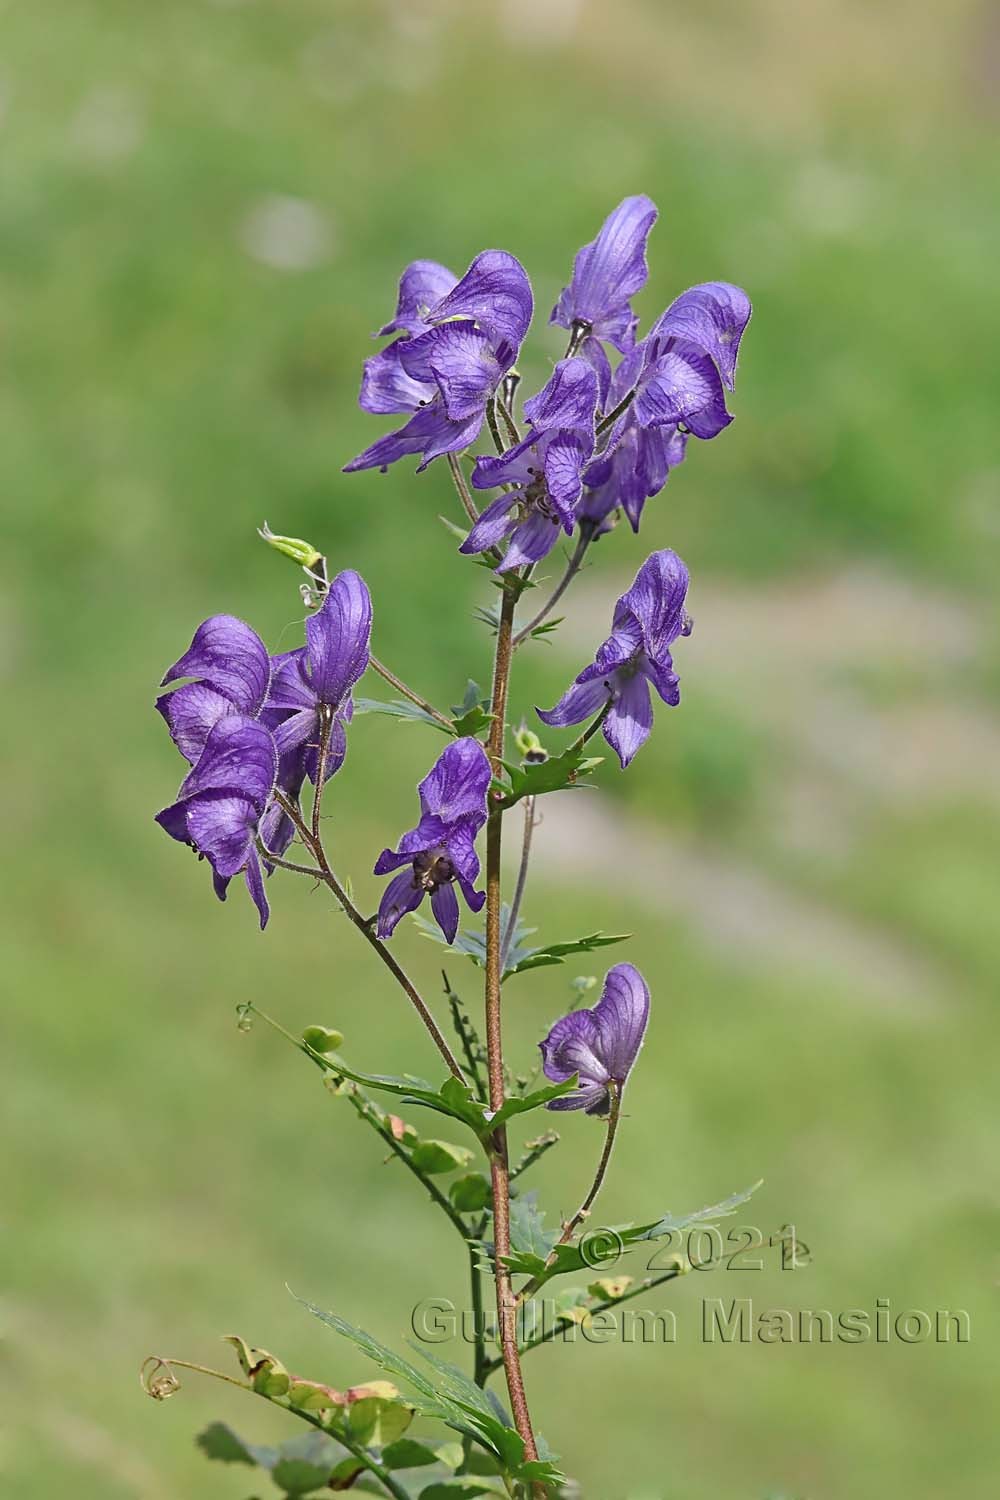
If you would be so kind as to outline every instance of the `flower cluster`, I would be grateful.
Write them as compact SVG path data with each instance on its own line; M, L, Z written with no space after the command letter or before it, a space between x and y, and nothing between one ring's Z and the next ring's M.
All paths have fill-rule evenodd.
M689 436L711 440L731 422L724 394L733 389L739 343L752 311L745 292L726 282L707 282L685 291L659 316L641 341L631 299L647 282L646 242L658 212L649 197L627 197L608 217L596 238L582 249L549 320L570 332L569 348L542 391L523 404L528 433L499 454L476 457L471 485L481 491L503 489L476 520L460 550L480 554L506 544L498 573L543 560L563 533L599 534L610 526L612 514L621 509L637 532L645 502L663 488L671 470L683 461ZM415 261L402 274L395 317L379 333L398 337L366 363L359 400L363 409L374 414L413 413L404 427L379 440L346 466L347 471L386 466L406 456L421 455L421 469L441 454L462 452L479 438L489 407L510 419L505 393L533 312L528 275L513 255L489 250L476 258L461 281L435 262Z

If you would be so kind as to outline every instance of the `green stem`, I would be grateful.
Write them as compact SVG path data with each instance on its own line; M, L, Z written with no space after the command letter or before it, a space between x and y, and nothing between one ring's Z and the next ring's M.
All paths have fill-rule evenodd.
M571 754L580 751L596 734L600 730L612 707L612 703L610 699L587 728L571 745L566 753Z
M535 826L535 798L530 796L524 799L524 826L521 857L515 889L509 910L506 926L503 936L500 958L501 976L505 971L508 958L513 941L525 889L530 858L533 831Z
M454 453L448 453L447 458L448 464L455 487L464 510L473 526L479 519L479 511L474 501L463 471L459 457Z
M586 522L581 522L579 535L576 546L570 558L563 576L546 602L526 626L519 630L513 640L513 650L519 648L545 620L561 599L579 571L592 538L592 527Z
M617 421L618 417L622 415L630 405L635 397L635 389L629 391L611 411L598 422L595 431L595 436L600 436Z

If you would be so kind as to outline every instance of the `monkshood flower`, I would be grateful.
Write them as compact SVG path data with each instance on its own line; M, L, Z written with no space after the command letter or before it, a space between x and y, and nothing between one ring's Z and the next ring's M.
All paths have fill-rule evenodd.
M389 938L405 912L414 911L430 893L432 912L448 943L452 943L458 931L459 907L454 885L458 885L470 910L479 912L486 895L473 889L480 867L474 844L475 836L487 819L487 794L491 779L490 763L480 742L467 736L449 744L418 788L421 813L419 824L401 838L395 850L385 849L374 866L374 873L382 876L407 865L386 887L379 905L377 931L379 938Z
M594 662L583 670L551 711L536 710L544 723L558 728L578 724L608 708L601 728L606 741L616 753L624 770L650 734L653 718L650 685L670 707L680 702L679 679L674 671L670 647L678 636L690 634L691 622L684 609L688 580L688 569L673 551L666 549L653 554L642 564L630 589L616 603L611 634L597 652Z
M550 552L562 530L570 536L582 490L582 472L594 453L598 391L596 373L582 358L561 360L544 389L524 404L524 414L531 427L525 439L499 457L478 457L471 480L476 489L513 486L486 507L459 550L466 554L480 553L509 538L507 552L496 570L499 574L527 563L538 562Z
M724 389L733 389L739 343L750 316L750 301L741 289L726 283L706 283L683 292L658 320L648 337L621 361L611 381L606 404L613 410L633 390L634 398L610 432L606 450L585 473L588 495L582 513L595 516L619 503L637 532L644 503L663 488L671 469L683 460L688 434L706 440L718 435L733 420L725 405Z
M268 921L269 910L255 840L274 791L278 757L271 734L260 722L236 712L222 716L208 734L201 756L182 784L177 801L156 815L156 820L171 837L196 849L212 865L214 890L220 900L225 900L230 879L242 872L258 911L262 930Z
M231 615L216 615L200 624L188 650L165 674L160 685L166 687L184 678L197 679L162 695L154 704L165 720L177 749L193 765L204 749L209 732L222 717L237 714L256 719L265 700L272 672L267 648L248 624Z
M401 281L396 318L383 329L405 335L367 362L359 400L363 408L374 413L413 412L411 420L401 429L382 438L345 466L345 473L376 467L383 469L403 457L421 454L420 470L442 454L462 450L477 439L485 418L486 406L513 365L531 319L534 301L528 276L514 256L493 249L477 256L462 279L445 290L451 273L432 262L416 262L407 269Z
M306 645L274 659L270 689L265 707L282 765L283 785L297 776L299 787L305 774L316 783L318 747L324 722L328 724L328 746L324 780L333 775L343 763L346 753L346 726L353 714L352 688L368 667L372 618L371 596L363 579L353 570L344 570L331 582L321 608L305 621Z
M549 322L573 331L579 352L595 365L601 384L602 405L606 396L611 367L600 341L610 342L622 355L634 348L637 319L629 300L647 281L646 242L658 212L654 203L643 194L624 199L606 220L595 240L582 248L575 258L572 280L562 293L550 316Z
M639 971L628 962L615 965L606 976L600 1001L595 1007L571 1012L556 1023L540 1045L544 1073L551 1082L563 1083L578 1075L578 1089L549 1101L547 1107L552 1110L583 1109L591 1115L607 1115L610 1106L612 1086L621 1092L636 1061L646 1031L650 1002L649 990Z

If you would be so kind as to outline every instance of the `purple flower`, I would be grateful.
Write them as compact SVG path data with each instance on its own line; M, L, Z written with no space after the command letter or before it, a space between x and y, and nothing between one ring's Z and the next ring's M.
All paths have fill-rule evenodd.
M611 1086L623 1089L642 1045L648 1021L650 998L648 988L639 971L628 962L615 965L606 976L600 1001L594 1008L573 1011L557 1022L540 1045L545 1076L553 1082L563 1083L578 1075L579 1088L570 1093L549 1101L547 1107L552 1110L584 1109L591 1115L606 1115L610 1106Z
M531 426L527 437L500 457L478 457L471 479L476 489L513 486L486 507L459 550L467 554L479 553L509 538L508 550L496 571L502 573L523 564L540 561L554 546L561 528L571 535L582 490L582 473L594 453L597 382L593 369L581 358L561 360L543 391L525 403L524 412Z
M157 815L156 820L171 837L194 848L211 864L215 891L220 900L225 900L230 879L242 872L264 929L269 912L255 840L274 789L277 767L277 754L272 736L262 724L240 713L226 713L209 731L200 758L181 786L177 800Z
M183 756L193 765L199 758L211 730L222 717L237 714L256 719L266 697L272 668L266 647L249 625L231 615L218 615L205 620L198 628L187 652L165 673L160 686L173 684L183 677L196 680L160 696L155 705L167 723L172 739Z
M264 712L273 729L275 743L282 762L282 786L298 777L298 787L306 773L314 783L318 775L317 748L324 719L329 723L325 779L340 769L346 754L346 726L353 714L352 688L368 667L372 616L371 598L364 580L353 570L345 570L332 581L321 608L306 620L306 645L274 659L271 683ZM280 853L277 844L268 846Z
M578 519L588 520L601 531L612 511L620 505L633 528L637 533L645 501L662 489L671 470L683 461L688 437L675 426L641 428L632 413L626 413L614 446L600 456L587 468L584 477L586 487L578 511Z
M418 826L401 837L396 850L384 849L373 870L379 876L408 865L386 887L379 906L377 931L379 938L389 938L404 913L415 910L429 892L434 917L448 942L453 942L458 929L459 908L454 886L457 882L471 911L481 910L486 894L473 889L480 867L473 840L487 818L486 798L491 779L491 767L481 743L472 738L459 738L448 745L419 786L421 816Z
M401 282L396 318L382 332L402 330L406 334L366 363L360 399L363 408L374 413L413 412L410 422L381 439L345 466L345 473L389 464L409 455L422 455L421 470L437 456L464 449L479 436L488 402L514 363L532 315L533 301L529 279L518 261L506 252L491 250L477 256L462 279L444 290L451 273L431 262L416 262L407 269ZM438 292L432 306L425 301Z
M651 338L669 337L684 340L710 356L718 368L723 383L730 391L735 388L735 371L740 341L751 315L751 305L746 293L740 288L729 283L709 282L692 287L680 295L653 326Z
M550 316L550 322L569 329L581 324L589 336L609 342L624 355L634 347L637 319L628 300L645 285L648 275L645 253L647 237L657 216L657 208L648 197L641 195L625 198L607 219L597 237L577 253L571 284L564 289Z
M679 635L690 634L691 622L684 609L689 574L676 553L668 549L653 553L640 568L630 589L616 602L611 635L598 650L593 664L585 668L551 711L536 710L544 723L557 727L576 725L610 705L602 726L603 736L619 757L622 768L626 768L650 733L653 717L650 684L664 702L673 707L680 702L679 684L669 648Z

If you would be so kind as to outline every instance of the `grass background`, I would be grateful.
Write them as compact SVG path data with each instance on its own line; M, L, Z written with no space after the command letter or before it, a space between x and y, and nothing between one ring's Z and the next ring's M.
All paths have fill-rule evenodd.
M677 652L685 695L629 773L547 807L527 913L551 940L596 927L632 931L656 1009L602 1217L613 1221L702 1204L765 1176L744 1221L768 1234L794 1220L813 1254L803 1271L692 1276L652 1300L678 1311L677 1345L546 1348L528 1366L536 1419L593 1500L676 1500L692 1494L983 1498L995 1492L996 1107L997 873L1000 634L997 612L997 11L994 5L705 0L697 9L642 0L478 4L51 0L42 8L7 2L0 76L0 493L5 786L3 1430L3 1488L23 1500L247 1496L243 1471L208 1467L191 1444L196 1428L221 1415L251 1436L290 1435L278 1416L193 1380L162 1410L143 1398L134 1373L150 1349L216 1361L218 1333L237 1330L311 1375L345 1385L367 1371L289 1301L286 1284L398 1343L419 1297L462 1295L460 1248L357 1124L271 1036L234 1026L237 1001L264 1001L290 1025L337 1024L361 1067L432 1069L415 1022L318 893L274 881L272 925L261 938L242 894L218 907L206 879L151 823L180 773L151 701L159 674L209 612L242 614L275 646L294 640L295 575L252 535L264 518L363 571L375 596L377 652L439 702L486 675L485 574L458 562L435 516L453 505L443 473L342 476L340 467L377 429L354 405L360 366L408 259L428 255L460 268L484 245L509 247L529 266L541 315L522 365L530 391L562 348L543 321L578 247L625 192L647 191L660 203L644 316L695 280L732 278L755 300L731 430L697 450L648 510L639 544L622 528L600 546L554 642L523 654L513 711L552 701L603 634L609 605L649 549L670 544L690 563L696 632ZM967 1308L974 1336L967 1345L706 1346L699 1338L700 1299L749 1295L756 1306ZM430 730L361 717L330 803L337 860L373 904L372 855L410 822L414 784L439 746ZM511 1058L525 1062L585 964L521 979L507 1002ZM573 1118L537 1178L552 1220L578 1196L598 1144L593 1128ZM432 991L440 952L406 930L398 952Z

